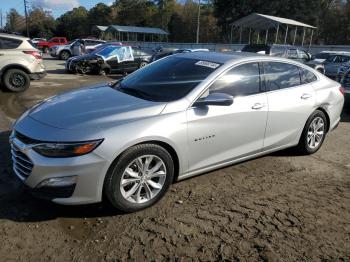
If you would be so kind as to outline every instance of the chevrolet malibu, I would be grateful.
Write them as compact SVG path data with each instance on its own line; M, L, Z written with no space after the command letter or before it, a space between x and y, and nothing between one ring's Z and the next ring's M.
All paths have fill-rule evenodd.
M227 54L204 52L194 52L174 55L157 61L116 82L89 87L49 98L24 113L16 122L10 138L14 172L37 196L49 199L56 203L73 205L99 202L105 197L117 208L125 212L133 212L150 206L162 198L173 182L282 149L294 147L302 154L313 154L320 148L327 134L338 125L344 101L343 90L339 84L327 78L318 72L298 62L281 58L260 56L246 53Z

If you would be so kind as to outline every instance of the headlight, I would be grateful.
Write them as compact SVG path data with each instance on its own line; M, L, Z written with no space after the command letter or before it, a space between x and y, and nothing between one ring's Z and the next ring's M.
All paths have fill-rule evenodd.
M99 146L103 140L102 138L101 140L97 140L84 142L68 143L42 143L35 146L32 149L43 156L56 158L71 157L79 156L90 153L91 152Z

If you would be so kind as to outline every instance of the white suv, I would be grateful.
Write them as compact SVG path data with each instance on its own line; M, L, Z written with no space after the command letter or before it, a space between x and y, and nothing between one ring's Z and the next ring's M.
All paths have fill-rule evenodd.
M15 92L21 92L27 89L30 85L30 80L38 80L45 76L46 73L41 54L32 44L29 38L15 35L0 33L0 78L1 84L9 90Z

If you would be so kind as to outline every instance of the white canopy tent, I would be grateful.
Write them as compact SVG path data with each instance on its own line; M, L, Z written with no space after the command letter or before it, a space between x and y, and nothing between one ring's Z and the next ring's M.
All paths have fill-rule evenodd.
M278 42L278 37L280 29L282 28L285 30L284 45L287 41L288 31L291 26L295 28L294 34L293 45L295 44L297 33L298 27L303 28L302 47L304 44L306 29L311 29L310 46L311 44L314 30L317 29L316 27L303 23L290 19L278 17L256 13L253 13L249 15L238 20L231 24L231 43L232 41L232 35L234 27L240 29L240 44L242 40L242 29L250 29L249 36L249 44L251 39L251 30L264 31L266 32L265 39L265 43L267 43L268 36L269 30L274 29L276 30L275 40L274 43ZM258 42L259 40L259 34L258 32Z

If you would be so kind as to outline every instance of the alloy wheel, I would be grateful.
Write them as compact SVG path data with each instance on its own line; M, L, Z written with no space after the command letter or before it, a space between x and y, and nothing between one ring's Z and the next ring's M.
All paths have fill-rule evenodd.
M316 117L311 123L308 129L307 136L307 143L310 148L313 149L317 148L322 142L324 136L325 130L324 120L320 117Z
M154 155L144 155L135 159L126 167L121 178L120 187L120 191L123 197L129 202L138 204L145 203L149 201L155 197L162 189L165 183L166 179L166 167L162 159Z
M10 82L13 87L18 88L22 88L25 84L26 80L25 79L21 74L15 73L10 77Z

